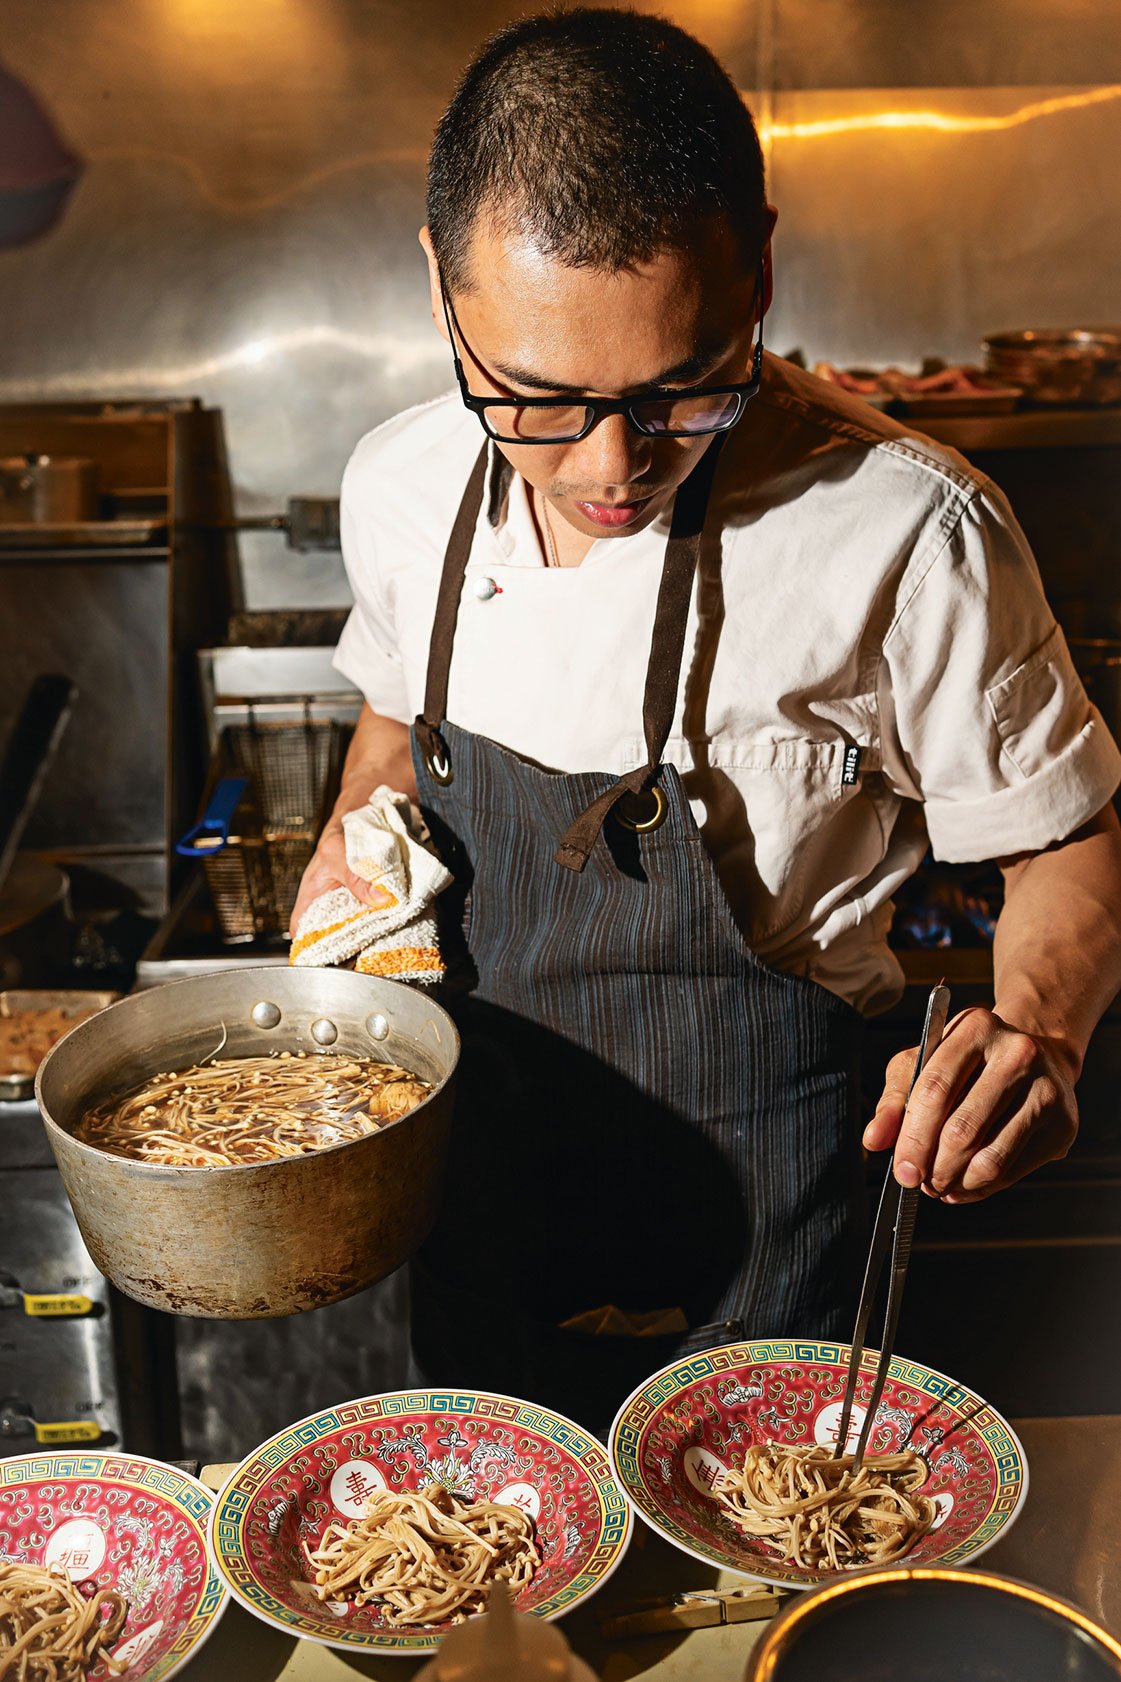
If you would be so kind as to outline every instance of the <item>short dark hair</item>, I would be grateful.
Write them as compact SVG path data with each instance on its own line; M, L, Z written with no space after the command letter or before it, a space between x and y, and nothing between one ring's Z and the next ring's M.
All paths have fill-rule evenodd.
M427 220L438 264L450 290L470 287L469 248L478 217L485 210L505 231L524 230L564 263L615 272L689 242L703 218L726 218L751 269L759 262L765 227L764 165L755 123L732 81L714 56L693 37L663 19L622 9L585 8L536 15L507 27L487 41L470 64L437 128L428 167Z

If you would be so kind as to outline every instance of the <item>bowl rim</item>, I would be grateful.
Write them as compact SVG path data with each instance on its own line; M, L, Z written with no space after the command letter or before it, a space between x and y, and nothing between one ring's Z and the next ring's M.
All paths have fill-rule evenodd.
M417 1658L437 1650L446 1632L418 1627L414 1634L408 1631L386 1632L387 1639L339 1640L297 1629L254 1603L226 1573L225 1560L215 1536L221 1503L247 1464L288 1434L319 1420L326 1413L369 1403L437 1396L475 1401L485 1399L506 1402L545 1415L592 1443L602 1452L606 1468L618 1487L622 1506L623 1529L609 1566L577 1600L557 1609L543 1620L550 1623L583 1605L602 1588L619 1567L627 1553L634 1534L634 1511L622 1488L607 1446L591 1431L546 1405L499 1392L456 1386L430 1386L386 1391L331 1404L283 1427L255 1447L237 1463L217 1493L207 1519L207 1545L212 1564L232 1598L261 1621L293 1638L338 1650L390 1657ZM429 1406L401 1410L400 1418L408 1419L411 1414L453 1419L460 1415L456 1408L438 1409Z
M49 1463L62 1459L96 1460L102 1463L137 1462L174 1474L205 1497L208 1502L205 1521L199 1521L207 1567L207 1588L211 1579L216 1583L219 1597L212 1611L205 1615L206 1620L196 1640L160 1677L160 1682L167 1682L196 1657L220 1623L232 1599L227 1583L216 1567L209 1543L211 1519L217 1504L217 1494L198 1477L171 1462L138 1453L93 1447L84 1454L78 1444L71 1451L60 1445L53 1445L43 1453L0 1456L0 1486L11 1481L5 1475L5 1468L22 1463ZM105 1473L85 1471L73 1474L74 1479L89 1481ZM145 1682L150 1673L147 1669L133 1676L129 1669L130 1682ZM47 1481L62 1481L72 1475L54 1470Z
M775 1339L746 1339L700 1351L666 1364L633 1389L617 1411L609 1432L608 1454L617 1479L627 1501L645 1524L664 1540L707 1565L718 1564L722 1568L773 1587L800 1593L868 1574L880 1568L865 1565L846 1572L823 1575L806 1580L751 1571L679 1540L665 1525L639 1505L620 1466L617 1451L618 1432L627 1410L650 1385L695 1360L733 1349L787 1342L803 1349L822 1346L841 1351L838 1365L845 1365L852 1343L812 1338L779 1338ZM1029 1464L1021 1441L1008 1420L980 1396L940 1370L895 1353L891 1361L904 1360L956 1389L993 1411L1015 1446L1022 1476L1016 1503L997 1531L968 1554L969 1562L979 1558L998 1541L1003 1540L1024 1509L1029 1487ZM873 1370L879 1351L865 1348L861 1362L861 1372ZM812 1365L816 1363L794 1355L783 1359L783 1364ZM761 1360L758 1365L774 1364Z
M1087 350L1096 345L1111 351L1121 350L1121 327L1067 327L1063 328L1030 328L1006 329L985 335L981 341L983 348L1020 354L1034 350L1044 354L1065 348L1073 353Z
M138 1003L157 992L185 985L194 986L229 972L207 972L201 975L181 977L118 998L93 1015L76 1024L52 1046L35 1071L33 1095L48 1137L57 1134L79 1153L97 1160L124 1163L130 1171L158 1177L240 1174L285 1169L292 1171L299 1163L326 1157L373 1141L409 1122L445 1091L448 1084L456 1079L462 1052L461 1036L449 1012L433 998L426 1001L441 1013L449 1031L454 1060L450 1069L415 1108L391 1120L373 1132L293 1157L283 1157L268 1161L224 1164L204 1168L148 1162L107 1150L83 1140L53 1117L45 1106L41 1090L43 1073L54 1054L74 1036L112 1012ZM237 971L239 976L274 975L278 966L253 965ZM362 976L361 980L403 987L407 984L385 977ZM332 1047L325 1046L308 1055L332 1054Z
M744 1682L770 1682L783 1640L791 1627L815 1617L829 1601L903 1582L946 1582L996 1590L1017 1599L1026 1599L1072 1623L1121 1665L1121 1641L1071 1600L1025 1580L997 1573L932 1564L910 1567L901 1565L868 1568L824 1582L791 1599L761 1636L750 1657Z

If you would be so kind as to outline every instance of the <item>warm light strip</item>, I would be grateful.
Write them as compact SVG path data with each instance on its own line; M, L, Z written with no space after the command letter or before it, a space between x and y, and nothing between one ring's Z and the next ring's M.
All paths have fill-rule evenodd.
M915 130L936 133L970 133L1008 130L1051 115L1102 104L1121 98L1121 85L1108 86L1036 101L1003 116L957 116L933 110L867 112L851 116L789 122L758 122L760 137L768 145L777 140L824 138L858 132ZM235 215L256 214L273 209L303 193L325 185L334 178L367 168L379 169L396 163L423 169L425 152L418 147L356 153L325 165L267 194L240 197L226 195L212 186L197 161L186 156L132 147L90 153L95 163L148 162L175 169L187 175L202 199L217 211ZM754 96L743 93L750 105Z
M853 116L801 121L761 123L759 127L761 139L766 143L789 139L816 139L844 134L880 130L921 130L938 133L982 133L1008 130L1045 117L1115 101L1121 97L1121 85L1107 85L1087 92L1057 96L1027 104L1006 115L957 116L932 110L870 112Z

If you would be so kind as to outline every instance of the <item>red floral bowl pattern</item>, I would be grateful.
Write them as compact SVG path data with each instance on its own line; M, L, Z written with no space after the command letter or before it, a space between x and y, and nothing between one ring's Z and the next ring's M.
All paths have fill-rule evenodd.
M770 1543L745 1536L717 1503L714 1493L726 1468L740 1464L749 1444L770 1439L793 1444L836 1444L850 1347L797 1339L728 1345L666 1367L640 1386L622 1406L611 1432L611 1459L628 1500L648 1524L693 1556L780 1586L817 1583L848 1574L805 1570L784 1563ZM1005 1420L978 1397L934 1370L894 1357L869 1442L869 1455L913 1447L929 1467L923 1493L933 1496L940 1510L934 1527L905 1558L906 1565L953 1564L978 1557L1013 1523L1026 1494L1028 1478L1024 1451ZM878 1354L864 1351L848 1441L854 1444L867 1410Z
M0 1459L0 1558L64 1567L75 1582L88 1582L120 1593L129 1603L128 1619L112 1656L127 1665L128 1682L160 1682L174 1674L210 1635L227 1603L226 1591L208 1564L205 1527L215 1497L199 1481L170 1466L141 1457L107 1453L57 1453ZM111 1674L101 1661L89 1673L92 1682L100 1682Z
M360 1517L374 1489L417 1489L436 1483L463 1495L519 1505L533 1517L542 1564L518 1599L518 1609L552 1620L595 1592L618 1565L629 1541L632 1520L602 1445L574 1423L546 1409L500 1395L466 1391L408 1391L351 1401L298 1423L262 1445L241 1464L219 1496L211 1518L210 1545L216 1566L237 1599L266 1622L333 1647L414 1654L438 1646L445 1625L411 1631L387 1626L378 1607L320 1602L302 1549L317 1546L329 1523Z

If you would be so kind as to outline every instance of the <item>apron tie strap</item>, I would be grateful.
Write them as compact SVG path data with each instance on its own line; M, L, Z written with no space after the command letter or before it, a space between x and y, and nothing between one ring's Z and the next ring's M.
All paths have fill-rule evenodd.
M657 778L657 767L647 764L625 775L588 807L574 822L565 833L554 856L557 863L578 873L583 871L606 819L618 802L626 795L641 795L648 792ZM657 827L654 822L640 827Z

